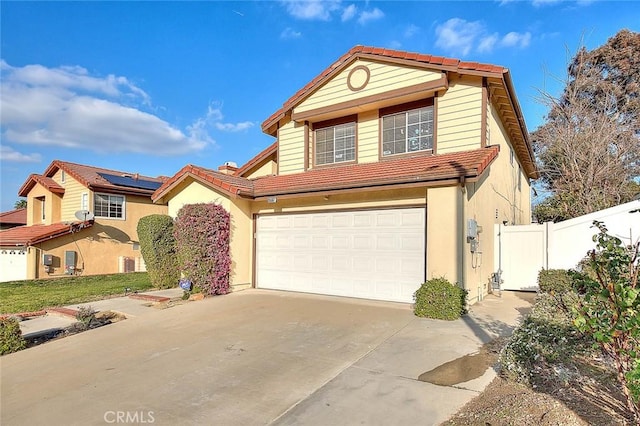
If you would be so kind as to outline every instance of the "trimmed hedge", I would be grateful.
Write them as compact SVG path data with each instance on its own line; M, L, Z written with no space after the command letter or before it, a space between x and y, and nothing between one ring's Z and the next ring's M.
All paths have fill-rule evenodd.
M451 320L455 320L467 313L466 304L467 290L461 288L451 283L443 277L432 279L422 284L420 288L414 293L414 312L416 316L436 319Z
M157 288L173 288L177 286L180 275L177 259L176 246L176 241L173 234L174 223L172 218L167 215L156 214L143 217L138 221L137 230L141 252L146 265L150 280L153 286Z
M3 355L11 353L24 349L26 346L26 342L22 335L19 323L15 318L9 318L0 318L0 355Z
M549 269L545 270L541 270L538 275L538 284L541 292L562 294L573 291L572 279L568 271L563 269Z
M175 222L174 233L177 245L178 259L183 275L191 281L196 289L200 289L205 295L219 295L228 293L230 289L230 280L231 260L229 242L230 244L230 215L222 206L212 203L206 204L202 203L185 205L179 211Z

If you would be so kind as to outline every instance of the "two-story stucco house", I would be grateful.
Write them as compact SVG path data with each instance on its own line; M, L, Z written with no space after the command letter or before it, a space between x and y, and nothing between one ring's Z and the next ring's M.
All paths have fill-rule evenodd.
M239 169L227 164L216 170L188 165L163 184L152 197L155 202L168 203L169 214L175 216L182 205L199 202L220 202L232 215L232 285L306 292L411 303L414 291L428 278L443 276L469 290L469 302L474 303L489 291L493 271L494 223L526 224L530 222L530 180L538 177L527 130L507 68L403 51L356 46L298 91L262 124L263 131L275 138L275 142Z
M78 274L91 275L144 270L144 263L141 257L136 229L139 218L151 214L167 214L167 205L153 204L151 194L162 185L163 179L55 160L47 168L43 174L31 174L19 190L19 196L27 198L27 224L0 232L0 243L3 268L0 277L0 281L41 278Z

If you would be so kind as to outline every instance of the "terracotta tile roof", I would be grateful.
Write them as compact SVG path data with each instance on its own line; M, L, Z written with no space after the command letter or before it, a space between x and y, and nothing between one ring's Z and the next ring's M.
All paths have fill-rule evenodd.
M41 185L50 191L54 193L60 194L64 194L65 190L56 182L52 178L41 175L35 174L31 174L27 179L20 189L18 195L24 197L26 197L30 190L37 184Z
M442 57L419 53L357 45L352 48L317 76L285 102L282 107L263 122L262 127L263 131L270 127L306 96L312 92L316 87L320 83L337 69L349 62L359 57L374 56L381 58L397 59L413 61L425 64L433 65L433 68L445 71L451 71L463 73L467 72L476 72L489 74L500 76L507 71L506 67L475 62L462 61L458 59Z
M51 184L51 182L64 192L64 188L57 184L52 178L59 169L63 170L69 175L88 188L94 190L105 190L111 192L140 195L151 195L154 191L149 189L135 188L119 185L115 185L109 182L98 173L102 173L119 176L126 175L138 178L142 180L161 183L164 181L162 177L154 177L144 176L137 173L131 173L79 164L57 160L54 160L47 168L42 175L31 175L19 190L19 196L26 196L36 182L42 184L41 180L43 179Z
M254 180L254 197L314 192L332 190L358 188L398 184L422 183L453 179L479 177L497 156L499 151L499 145L475 150L431 156L423 155L373 163L359 164L310 170L303 173L258 178Z
M0 224L13 225L26 225L27 221L27 208L20 208L22 209L17 209L5 212L0 213Z
M81 229L93 226L91 222L75 222L73 223L59 223L48 225L43 225L21 226L6 230L0 231L0 246L15 246L20 245L27 246L35 244L79 231Z
M253 189L253 185L250 180L237 176L224 174L217 171L189 164L176 173L174 176L165 181L163 185L154 192L151 197L155 203L159 200L187 177L191 177L205 185L214 187L218 190L230 196L235 197L242 194L246 195L252 193Z
M488 166L498 156L499 146L492 146L475 150L431 156L422 155L372 163L350 165L310 170L306 172L287 175L268 176L251 179L226 175L210 169L189 165L182 169L153 194L152 200L159 200L184 179L190 176L208 186L233 197L239 196L249 198L265 197L274 195L299 194L327 191L371 187L381 187L387 185L424 183L453 180L463 177L469 179L481 176Z
M278 142L276 141L258 154L246 163L235 172L235 176L241 176L248 171L254 166L265 160L277 152L278 146Z

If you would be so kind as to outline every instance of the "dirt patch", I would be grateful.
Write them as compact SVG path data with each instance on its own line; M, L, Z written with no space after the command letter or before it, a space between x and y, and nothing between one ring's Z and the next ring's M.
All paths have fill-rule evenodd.
M632 425L625 409L623 396L615 380L614 373L606 361L592 357L575 358L571 365L552 365L540 364L536 369L536 380L533 388L497 377L482 393L471 401L449 420L442 424L448 426L457 425L470 426L474 425L495 426L520 425L539 425L543 426L558 425L576 426L589 425Z
M441 365L420 375L417 380L443 386L452 386L475 379L482 376L489 368L497 363L499 351L504 342L503 339L496 339L482 346L477 353L466 355Z

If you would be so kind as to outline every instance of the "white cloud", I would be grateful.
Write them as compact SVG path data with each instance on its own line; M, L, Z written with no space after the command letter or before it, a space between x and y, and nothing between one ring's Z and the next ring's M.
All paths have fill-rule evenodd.
M227 123L223 122L224 117L221 110L222 105L218 103L214 103L209 105L207 112L204 117L202 117L188 128L195 134L199 134L208 128L211 127L221 131L230 132L237 132L247 130L255 125L255 123L249 121L245 121L236 123Z
M236 123L216 123L214 124L217 129L222 131L233 132L237 132L246 130L254 126L255 123L248 121Z
M293 30L292 28L288 27L281 32L280 37L282 39L293 39L300 38L302 34L301 32Z
M551 5L559 2L563 0L533 0L532 2L533 6L537 7Z
M368 11L363 11L358 18L357 22L362 25L364 25L369 22L377 20L382 18L385 16L383 12L379 9L377 8L372 9L374 10Z
M477 39L481 36L484 31L484 27L479 21L469 22L463 19L457 18L451 18L443 24L436 27L436 32L437 38L435 44L439 47L452 52L461 54L465 56L472 50Z
M479 53L491 52L494 48L499 39L499 37L497 33L495 33L488 36L483 37L478 45L477 49Z
M37 153L28 154L24 154L17 151L10 147L5 145L0 145L0 161L7 162L27 163L40 162L41 160L41 155Z
M405 29L403 35L406 38L410 38L412 37L420 31L419 27L413 24L409 24Z
M500 45L507 47L516 47L523 48L527 47L530 43L531 39L531 34L528 32L525 33L509 32L502 39Z
M357 8L355 4L351 4L345 8L342 12L341 19L342 23L350 20L355 16L357 12Z
M436 27L436 45L452 54L465 56L474 51L481 53L485 53L493 51L497 47L522 49L528 47L531 41L532 36L530 32L521 33L517 32L510 32L502 36L498 32L490 33L482 22L478 21L471 22L458 18L453 18Z
M321 20L325 21L330 20L332 13L340 9L340 0L282 0L289 14L295 18L306 20Z
M81 66L50 68L40 65L29 65L22 67L13 67L1 60L0 106L3 114L0 121L3 141L15 143L49 146L58 146L104 152L131 152L164 155L182 154L201 150L214 141L203 128L198 126L198 120L184 131L143 109L151 106L150 97L141 89L125 77L112 75L104 77L94 76Z

